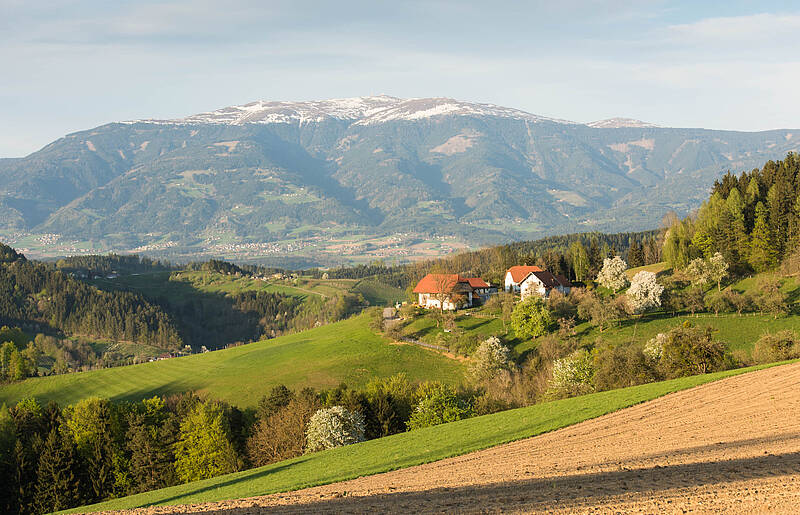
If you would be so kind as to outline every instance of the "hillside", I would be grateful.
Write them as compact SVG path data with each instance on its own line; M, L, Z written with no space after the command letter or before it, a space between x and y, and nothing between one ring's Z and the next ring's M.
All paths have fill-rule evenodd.
M132 400L187 391L195 391L243 407L251 407L274 386L282 384L292 388L314 387L329 388L344 382L352 386L362 386L373 377L386 377L402 371L412 381L435 380L457 385L463 378L462 364L430 351L408 345L390 345L387 340L374 334L368 327L368 317L363 315L340 322L270 340L218 351L136 365L54 376L29 379L0 387L0 404L12 405L23 398L34 397L43 402L53 400L63 405L71 404L88 397L99 396L115 400Z
M796 392L787 389L787 379L797 380L798 364L740 375L748 369L687 378L588 395L446 424L318 453L257 469L106 502L89 508L96 510L121 509L152 505L172 505L209 502L289 491L412 466L520 440L513 444L430 465L295 494L213 505L156 509L157 513L192 511L241 509L300 503L309 511L328 511L385 512L396 508L395 500L414 506L430 506L433 511L441 511L457 497L476 502L472 496L481 496L481 502L497 502L488 488L493 481L514 481L533 495L544 495L551 504L553 497L545 487L557 484L564 488L587 473L574 471L573 457L588 462L599 457L593 454L599 428L603 428L603 441L626 434L617 427L617 421L632 431L641 431L643 422L652 430L661 431L665 426L648 422L663 419L666 410L670 424L683 423L691 425L698 401L710 402L709 406L727 409L747 399L752 403L768 395L778 395L782 407L796 399ZM718 424L717 409L705 409L706 417L714 415L717 431L705 435L717 445L721 428L739 430L735 434L725 433L732 448L740 437L740 418L730 417L730 424ZM741 411L796 430L796 420L790 421L771 405L762 404L760 409ZM531 440L522 439L568 426L674 392L692 389ZM603 453L623 452L644 458L649 449L627 443L602 447ZM619 471L618 460L600 466L606 474L597 477L621 482L628 477L623 473L615 479L610 469ZM663 440L657 452L667 447L678 457L681 443L692 435L688 431L684 440ZM506 502L520 502L520 489L508 488L495 491L509 497ZM561 480L543 476L561 474L564 466L570 467L570 476ZM563 443L561 436L580 435L573 443ZM685 469L674 466L664 472L680 475ZM570 463L560 462L557 470L549 463L566 458ZM558 451L567 444L573 452L565 454ZM643 465L641 472L649 474L652 470ZM767 423L755 426L766 432ZM704 443L691 441L686 444L693 446ZM723 381L713 382L730 376L739 376ZM590 473L598 468L586 466ZM649 457L659 461L660 454ZM737 391L736 398L727 394ZM757 452L763 456L763 446Z
M671 209L683 214L699 205L711 185L726 169L745 170L798 149L798 131L780 130L755 133L654 127L639 123L603 123L587 125L546 118L508 108L439 98L406 100L389 97L368 97L317 102L258 102L174 120L145 120L110 124L66 136L25 158L0 161L0 236L37 256L132 250L175 258L204 255L298 264L332 264L356 260L430 257L480 245L562 232L650 229Z

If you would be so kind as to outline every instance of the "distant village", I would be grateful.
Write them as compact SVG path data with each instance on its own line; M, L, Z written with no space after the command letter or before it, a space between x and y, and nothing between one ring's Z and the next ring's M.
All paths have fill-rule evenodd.
M419 306L429 309L454 310L468 308L484 304L491 296L499 293L499 288L488 283L477 277L462 277L458 274L435 274L431 273L422 278L413 290L418 297ZM554 289L567 295L573 285L567 278L552 273L537 266L526 266L520 265L509 268L506 273L503 288L505 292L519 294L523 300L535 295L546 299Z

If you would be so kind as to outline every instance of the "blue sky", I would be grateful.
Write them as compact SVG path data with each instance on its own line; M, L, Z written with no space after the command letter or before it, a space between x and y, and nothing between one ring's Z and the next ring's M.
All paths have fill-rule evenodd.
M309 2L300 1L178 0L161 1L0 0L0 157L23 156L66 134L116 120L177 117L256 100L300 100L380 94L408 97L442 96L503 105L543 115L584 122L617 116L636 118L666 126L751 130L800 127L800 55L796 38L800 31L800 4L789 2L538 1L522 2L421 1Z

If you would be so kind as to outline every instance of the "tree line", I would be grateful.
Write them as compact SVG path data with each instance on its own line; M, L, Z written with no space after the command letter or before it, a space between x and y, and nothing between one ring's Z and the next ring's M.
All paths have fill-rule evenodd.
M667 222L663 253L667 262L674 268L684 268L695 258L709 258L718 251L737 273L761 272L775 268L790 257L800 244L800 156L790 152L783 161L768 161L763 167L737 176L729 172L714 184L710 197L696 213L682 220L672 216Z
M173 319L160 308L137 294L129 292L106 292L72 278L43 264L29 261L5 245L0 244L0 252L4 257L0 265L0 324L27 326L70 334L92 335L96 337L145 343L166 349L175 349L182 343Z

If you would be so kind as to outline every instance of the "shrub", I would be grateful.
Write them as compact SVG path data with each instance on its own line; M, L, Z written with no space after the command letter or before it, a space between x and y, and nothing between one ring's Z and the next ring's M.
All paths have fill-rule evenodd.
M661 359L661 367L666 377L671 378L707 373L724 369L726 345L713 339L711 328L702 329L694 327L688 323L675 328L669 332L663 345L663 353Z
M555 398L562 398L594 392L593 381L594 370L592 356L584 349L579 349L567 357L553 361L552 376L548 386L548 396Z
M594 369L593 384L598 391L627 387L657 381L657 374L650 359L645 355L641 347L637 345L628 344L614 347L609 347L599 350L594 357Z
M489 379L501 373L510 371L513 367L513 363L509 349L504 345L500 341L496 336L493 336L482 342L473 355L473 362L470 369L473 378L478 381Z
M800 341L796 332L789 330L785 330L775 333L768 333L761 336L754 346L753 353L753 359L759 363L769 363L791 359L800 358Z
M546 334L550 330L553 325L553 320L551 315L545 304L544 300L539 297L531 296L522 301L515 306L511 316L511 323L516 335L521 338L534 338Z
M330 449L364 441L364 416L356 410L352 412L341 406L332 406L334 407L319 410L310 418L306 432L306 453Z
M446 385L428 382L419 386L417 394L418 401L415 406L407 425L409 430L417 429L468 418L474 415L474 410L472 406L458 395L456 391Z

